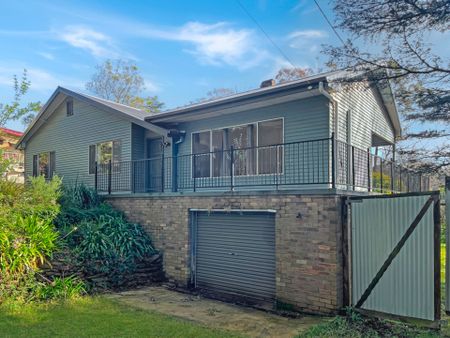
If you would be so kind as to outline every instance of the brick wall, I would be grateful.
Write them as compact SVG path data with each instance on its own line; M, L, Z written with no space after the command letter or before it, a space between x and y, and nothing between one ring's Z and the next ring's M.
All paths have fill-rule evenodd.
M326 313L333 313L342 306L341 222L341 203L339 196L286 195L267 194L247 196L240 195L206 196L189 196L113 197L109 198L110 203L124 212L131 221L142 224L151 235L156 247L164 253L164 268L168 278L182 285L187 285L189 278L189 209L276 209L276 293L278 301L292 305L299 311Z

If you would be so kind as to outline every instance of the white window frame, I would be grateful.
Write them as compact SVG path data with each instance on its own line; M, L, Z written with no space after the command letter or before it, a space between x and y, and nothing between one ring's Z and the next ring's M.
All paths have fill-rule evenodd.
M282 147L283 150L281 172L279 173L259 174L259 150L258 152L259 144L259 123L278 120L282 119L282 144L286 143L285 142L285 128L284 117L276 117L272 118L233 125L215 128L203 129L191 132L191 176L192 179L207 179L212 178L229 177L227 176L213 176L212 156L212 132L214 131L227 129L234 128L251 125L251 124L255 125L256 135L256 167L256 173L254 174L239 175L236 177L268 176L266 175L284 175L285 161L284 147ZM209 177L195 177L193 170L193 140L194 134L201 133L203 132L209 132L210 138L210 173Z

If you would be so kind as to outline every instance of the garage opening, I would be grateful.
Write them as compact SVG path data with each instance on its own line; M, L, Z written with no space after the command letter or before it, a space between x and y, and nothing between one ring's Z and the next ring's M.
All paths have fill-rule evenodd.
M191 211L191 280L194 287L212 296L230 296L234 301L243 300L254 305L273 304L275 297L275 281L276 275L275 252L275 213L264 211L226 211Z

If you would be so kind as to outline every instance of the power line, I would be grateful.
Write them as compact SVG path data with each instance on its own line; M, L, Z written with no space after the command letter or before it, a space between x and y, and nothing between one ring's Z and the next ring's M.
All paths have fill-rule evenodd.
M240 0L236 0L237 3L246 14L257 26L265 36L270 42L286 60L289 64L290 63L293 68L298 68L283 51L270 37L264 29L258 22L249 12L243 5Z
M346 44L335 28L330 21L320 6L317 0L314 0L314 2L318 8L324 18L329 25L332 29L335 34L345 47Z

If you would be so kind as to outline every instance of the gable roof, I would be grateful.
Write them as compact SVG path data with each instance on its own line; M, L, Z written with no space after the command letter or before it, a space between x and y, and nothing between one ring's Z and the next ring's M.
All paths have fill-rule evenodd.
M56 109L67 97L71 97L87 103L107 112L117 115L131 122L143 127L156 133L164 136L168 135L169 131L144 120L149 114L141 110L128 106L75 91L58 86L57 88L42 108L33 121L24 133L17 144L17 147L22 146L24 142L30 139L33 135L52 114Z
M187 121L190 119L197 119L245 110L244 107L253 108L266 106L286 100L317 95L321 95L322 91L319 88L319 83L331 83L343 78L358 78L363 76L367 72L359 71L338 70L321 73L269 87L259 88L207 101L184 106L147 116L145 120L152 123L177 123ZM401 135L401 127L393 93L388 80L387 83L379 84L375 86L379 92L386 110L395 132L396 137Z

